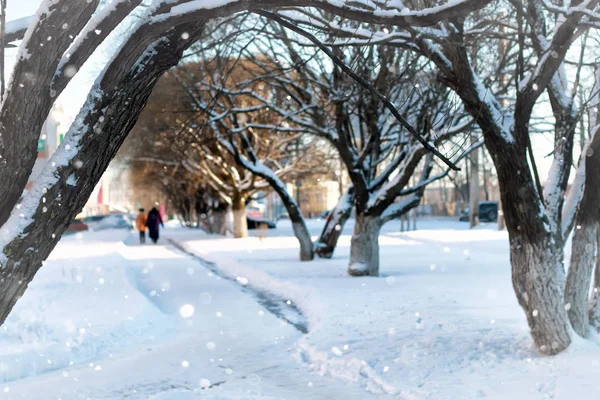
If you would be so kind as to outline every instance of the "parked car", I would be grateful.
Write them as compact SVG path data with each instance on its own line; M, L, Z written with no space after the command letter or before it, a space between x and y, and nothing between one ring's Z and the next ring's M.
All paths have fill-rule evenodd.
M248 229L257 229L261 228L266 227L269 229L275 229L276 227L276 223L272 221L264 219L254 219L256 218L247 217L247 221Z
M126 214L109 214L107 215L99 215L87 217L83 220L89 227L92 230L96 231L106 229L132 229L132 223Z
M498 202L494 201L480 201L479 204L479 220L482 222L497 222L498 214ZM461 211L460 221L469 221L470 206L468 206Z
M65 234L72 233L80 232L83 231L87 231L89 228L87 224L86 224L82 221L78 219L75 219L69 226L65 232Z

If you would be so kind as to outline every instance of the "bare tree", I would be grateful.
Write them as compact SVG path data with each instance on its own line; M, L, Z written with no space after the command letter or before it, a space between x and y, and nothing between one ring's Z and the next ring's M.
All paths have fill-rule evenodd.
M406 213L418 204L426 185L444 174L429 178L433 162L432 158L422 159L427 151L418 137L427 138L431 143L440 144L458 135L471 124L458 118L443 118L452 113L442 91L437 91L435 85L429 89L434 78L416 72L429 68L410 53L380 46L371 46L332 51L320 46L313 36L271 14L261 13L308 39L326 54L307 54L306 43L273 26L272 36L256 46L263 46L262 53L274 54L268 62L253 60L263 70L264 82L287 94L288 103L280 104L255 94L256 98L266 104L292 123L329 142L336 148L352 182L352 189L341 199L347 203L337 206L325 227L328 237L318 243L318 247L326 247L324 253L330 256L343 224L353 206L356 210L356 223L352 239L349 271L350 275L377 275L379 268L378 236L381 225ZM409 187L409 180L421 168L423 172L415 187ZM327 56L335 62L333 73L327 70ZM399 109L394 103L403 105Z
M482 131L486 147L494 161L500 185L503 211L510 238L513 285L520 305L525 311L534 341L543 354L556 354L570 344L569 325L563 296L566 277L563 265L563 245L571 227L572 210L564 209L564 196L572 163L573 133L578 113L573 100L577 84L569 85L564 72L563 62L571 44L595 23L597 1L583 3L575 2L564 8L554 7L540 1L530 1L526 5L513 1L509 10L500 5L480 13L480 19L453 20L428 29L413 28L388 34L362 31L367 42L375 37L389 44L408 49L429 59L436 65L440 80L457 94ZM542 93L547 93L555 115L553 165L543 188L531 146L532 115ZM475 35L485 37L486 52L478 52L485 62L478 62L482 69L478 73L474 68L465 43ZM347 36L349 31L322 20L311 23L328 27L337 34ZM499 40L507 42L508 50L499 54L493 51ZM503 97L515 99L502 106L498 99ZM299 23L312 22L300 15L295 17ZM498 75L504 76L507 70L511 75L510 79L495 79ZM553 29L546 29L550 21L555 21ZM361 41L354 34L354 44Z
M203 2L156 0L146 8L94 85L85 104L50 163L41 174L29 192L19 201L36 160L37 139L43 123L55 100L86 60L111 31L136 9L141 0L121 0L106 4L103 12L98 12L99 1L52 0L43 2L25 34L0 110L0 154L3 166L0 170L0 212L1 270L0 321L4 320L60 237L92 191L110 161L133 126L160 75L179 61L184 50L200 36L207 20L232 14L240 11L281 6L314 6L357 19L392 23L402 26L429 26L445 18L461 16L488 3L481 0L467 0L449 3L442 7L410 11L391 9L384 16L371 10L328 1L302 1L260 0L252 2L233 0L210 5Z
M326 152L322 151L318 141L303 134L303 128L291 125L264 102L255 97L268 98L271 103L279 103L285 98L285 94L276 92L262 80L261 71L257 70L255 60L260 54L250 58L229 59L217 51L214 58L191 64L182 65L177 71L177 80L188 95L194 107L215 140L236 162L241 167L268 184L280 197L287 211L300 246L300 260L311 260L315 257L311 239L299 206L287 189L283 179L290 178L296 180L303 176L323 175L329 171ZM206 141L206 136L197 136L197 141Z
M572 327L582 337L588 337L590 322L597 331L600 327L600 308L598 300L598 277L594 283L594 289L592 293L592 302L590 305L590 286L594 269L596 267L596 278L600 275L597 264L598 256L598 241L600 218L600 211L598 207L600 200L600 191L597 174L592 172L600 170L600 157L594 152L600 152L600 140L598 120L600 109L600 95L598 90L600 83L600 69L597 69L589 115L589 136L582 152L576 177L567 201L580 197L574 224L576 228L573 235L570 265L566 283L565 296L565 302Z

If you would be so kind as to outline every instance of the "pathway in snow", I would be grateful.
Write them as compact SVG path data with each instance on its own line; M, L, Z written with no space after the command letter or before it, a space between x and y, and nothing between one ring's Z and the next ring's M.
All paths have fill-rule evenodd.
M125 245L105 239L113 247L101 258L123 270L120 278L116 274L112 279L133 297L139 300L136 307L142 307L135 322L145 329L138 343L118 348L111 354L112 342L94 344L106 347L102 358L35 376L6 383L5 391L0 391L0 399L178 399L326 399L336 398L357 399L383 398L367 393L356 384L348 384L312 373L295 361L291 350L307 328L301 313L284 303L276 296L259 295L248 286L240 291L240 284L216 275L207 264L203 264L173 248L163 245L134 246L130 236ZM113 308L102 311L102 304L90 305L90 321L104 312L116 320L127 317L113 314ZM48 271L60 267L60 259L47 263ZM63 352L69 357L77 356L66 346ZM111 334L118 338L123 332L115 331ZM81 300L74 296L70 302L76 303ZM64 290L64 296L69 296L70 290ZM120 326L118 320L114 325L116 330ZM42 274L38 284L46 278Z
M258 303L264 307L275 316L285 321L304 334L308 333L308 324L306 318L294 303L287 299L270 292L257 287L246 278L240 277L233 278L223 273L216 263L207 260L188 250L178 242L172 239L168 239L171 244L179 250L196 260L208 269L214 274L219 277L239 284L242 291L250 294L255 297Z

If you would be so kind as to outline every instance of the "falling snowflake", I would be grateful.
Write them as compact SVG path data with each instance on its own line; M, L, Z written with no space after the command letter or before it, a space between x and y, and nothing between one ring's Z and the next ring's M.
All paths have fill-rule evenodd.
M179 308L179 314L184 318L189 318L193 316L194 314L194 306L190 304L185 304Z

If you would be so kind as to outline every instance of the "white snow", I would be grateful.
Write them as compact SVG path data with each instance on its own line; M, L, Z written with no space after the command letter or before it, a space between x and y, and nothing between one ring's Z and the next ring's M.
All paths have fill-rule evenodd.
M29 399L73 398L140 399L437 399L567 399L600 396L594 377L600 372L600 350L595 343L578 339L566 353L555 357L542 357L533 349L524 315L516 301L511 285L507 234L485 224L474 230L454 220L418 220L419 231L400 233L397 220L383 226L380 240L382 277L351 278L346 275L350 237L354 220L349 220L332 260L297 261L297 240L291 236L292 224L282 220L267 238L228 239L167 224L158 245L138 246L136 234L120 229L65 236L0 330L0 376L7 391L0 393L0 398ZM254 292L280 299L280 309L295 307L306 321L308 333L304 334L263 307ZM169 244L168 239L215 265L206 266ZM309 228L316 238L324 220L307 220Z

